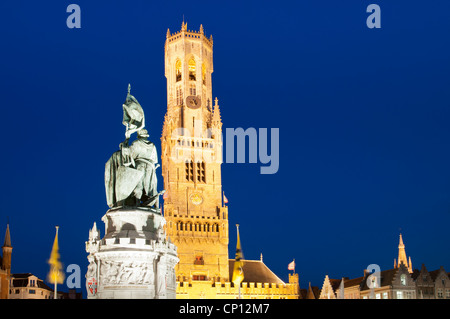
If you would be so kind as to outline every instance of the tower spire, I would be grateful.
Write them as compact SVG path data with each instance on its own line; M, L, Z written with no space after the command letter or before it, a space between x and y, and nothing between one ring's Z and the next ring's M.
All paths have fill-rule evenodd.
M11 261L12 249L11 240L10 236L9 223L7 225L4 242L2 249L3 256L1 261L0 266L2 270L6 270L9 277L11 270ZM1 294L3 295L3 291Z
M409 258L409 262L406 255L405 246L403 240L401 232L399 236L398 254L397 265L395 265L395 260L394 263L395 268L401 267L400 266L400 265L402 262L411 274L412 272L412 267L411 258Z
M11 244L10 232L9 228L9 224L8 222L6 231L5 236L4 243L2 247L12 247Z

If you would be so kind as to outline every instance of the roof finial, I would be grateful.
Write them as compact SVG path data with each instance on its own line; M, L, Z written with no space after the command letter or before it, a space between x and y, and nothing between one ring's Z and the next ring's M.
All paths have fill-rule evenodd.
M182 29L182 31L186 31L187 29L187 24L184 20L184 14L183 14Z
M130 95L131 87L130 82L128 85L128 95Z
M199 32L202 34L204 34L204 31L203 26L201 23Z

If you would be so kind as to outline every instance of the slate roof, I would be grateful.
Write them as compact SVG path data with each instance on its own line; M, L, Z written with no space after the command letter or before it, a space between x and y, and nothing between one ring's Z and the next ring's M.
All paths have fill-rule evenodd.
M433 281L436 281L437 276L440 274L442 268L443 273L447 274L443 268L443 267L440 268L433 271L430 271L429 273Z
M286 284L282 280L271 271L262 261L258 260L243 260L243 265L244 277L243 282L265 283ZM229 259L229 277L231 280L233 273L235 259Z
M386 270L380 272L380 287L392 285L393 280L399 269L400 268L395 268ZM361 290L366 290L371 289L367 286L367 282L366 279L369 276L365 277L361 283Z
M310 282L309 285L308 289L300 289L300 299L318 299L320 296L320 291L319 287L315 286L311 286Z
M12 274L13 280L13 286L14 288L27 287L28 283L28 277L33 276L33 274L31 273L18 273L16 274ZM36 287L39 288L45 289L50 291L54 291L50 287L45 284L41 279L37 278L36 283Z

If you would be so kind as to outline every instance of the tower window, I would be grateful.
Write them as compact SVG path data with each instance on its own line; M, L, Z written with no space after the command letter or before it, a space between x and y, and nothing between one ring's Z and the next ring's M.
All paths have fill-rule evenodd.
M176 82L181 81L182 77L182 68L181 61L179 60L177 60L175 65L176 73Z
M203 85L206 85L206 69L205 64L202 64L202 79Z
M194 59L190 59L188 63L189 75L189 80L191 81L195 81L196 79L196 66L195 61Z
M186 180L189 181L194 181L194 176L193 163L191 162L186 162L185 165Z
M196 171L197 182L201 182L205 183L205 164L204 162L198 163L196 163L197 173Z
M176 97L177 105L183 105L183 94L182 90L180 86L179 85L176 89Z
M196 94L196 88L195 84L191 84L189 90L191 96L195 96Z
M195 256L194 264L197 265L204 265L204 263L203 256L199 255ZM203 279L199 279L197 280L201 280Z

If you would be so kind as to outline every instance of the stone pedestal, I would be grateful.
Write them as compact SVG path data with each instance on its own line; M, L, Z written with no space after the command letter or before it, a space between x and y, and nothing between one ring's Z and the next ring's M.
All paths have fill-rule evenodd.
M151 208L119 208L110 210L101 218L105 225L105 236L101 240L95 223L89 234L89 240L86 244L86 250L89 254L87 258L90 262L86 276L86 285L88 299L175 299L176 291L175 266L179 260L177 256L176 246L166 239L166 234L164 229L165 221L164 217L160 214L159 209Z

